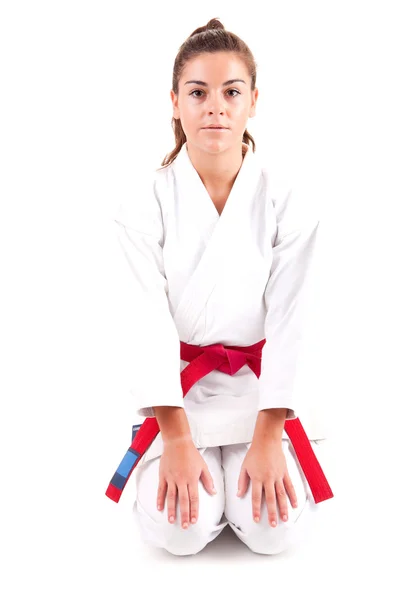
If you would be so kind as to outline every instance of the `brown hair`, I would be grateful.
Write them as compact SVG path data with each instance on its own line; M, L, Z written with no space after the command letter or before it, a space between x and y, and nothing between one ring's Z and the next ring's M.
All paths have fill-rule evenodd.
M231 32L226 30L222 23L218 19L214 18L209 21L207 25L197 28L185 41L181 46L175 59L173 71L172 89L177 96L178 94L178 83L184 68L187 62L194 57L205 53L228 52L234 52L243 60L248 70L251 80L251 90L255 90L256 80L256 70L257 66L252 53L248 47L238 36ZM180 119L176 119L172 117L172 128L174 132L176 145L172 152L166 155L161 163L164 168L173 162L186 140L186 136L182 127ZM243 134L243 142L249 145L252 144L254 153L256 148L254 139L246 129Z

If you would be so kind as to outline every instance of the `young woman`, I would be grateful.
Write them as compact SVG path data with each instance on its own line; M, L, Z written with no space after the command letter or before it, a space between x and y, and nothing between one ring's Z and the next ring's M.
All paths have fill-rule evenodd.
M153 175L148 194L120 207L116 220L119 239L134 276L138 299L143 297L145 339L138 338L144 360L136 366L132 391L138 416L146 417L143 424L134 426L133 441L105 493L117 503L128 478L136 466L137 495L133 511L143 540L177 555L196 554L228 525L252 551L264 554L279 553L295 543L303 534L317 503L334 496L313 450L315 442L307 435L297 415L293 399L293 388L302 334L302 318L312 257L320 220L303 208L284 181L262 166L255 154L255 143L246 128L248 118L255 115L257 97L255 60L246 44L214 18L206 26L195 30L180 48L174 66L171 95L176 146Z

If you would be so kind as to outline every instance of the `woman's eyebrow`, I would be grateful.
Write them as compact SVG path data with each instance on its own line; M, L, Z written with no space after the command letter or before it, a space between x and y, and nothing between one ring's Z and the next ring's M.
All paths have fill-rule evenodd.
M208 87L208 84L205 82L198 80L190 80L185 82L185 86L187 84L192 84L201 85L205 87ZM246 83L244 80L240 79L230 79L222 84L222 86L230 85L231 84L235 82L241 82L245 84Z

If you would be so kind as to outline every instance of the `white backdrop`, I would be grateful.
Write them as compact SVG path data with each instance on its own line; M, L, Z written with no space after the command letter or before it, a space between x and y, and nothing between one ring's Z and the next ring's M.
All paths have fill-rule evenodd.
M151 2L141 5L123 1L15 2L0 5L1 286L1 387L2 515L1 534L4 598L134 598L148 575L153 595L198 597L223 591L234 598L254 593L317 597L394 588L391 548L399 534L396 505L399 399L399 191L400 139L398 73L399 39L394 2L319 1L209 2ZM133 475L118 505L104 496L108 483L130 442L130 427L135 421L128 392L134 340L131 325L133 307L128 273L112 227L115 205L142 192L136 184L138 173L155 168L174 146L170 93L173 63L180 45L192 31L215 16L249 45L259 66L257 115L247 123L266 165L278 165L292 175L302 192L312 195L321 207L321 228L314 313L317 325L311 332L310 388L328 419L331 443L326 449L326 472L336 497L322 504L316 541L298 554L270 557L253 554L229 534L189 560L144 548L132 523L131 508L135 495ZM233 576L226 566L238 562L243 569ZM199 578L200 563L206 563L208 577Z

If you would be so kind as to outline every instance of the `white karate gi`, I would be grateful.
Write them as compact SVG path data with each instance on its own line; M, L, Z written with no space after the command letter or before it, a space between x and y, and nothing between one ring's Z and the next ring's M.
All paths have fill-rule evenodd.
M310 440L326 437L316 428L312 431L302 416L297 414L293 396L293 389L303 330L303 310L306 305L308 277L319 224L316 214L295 196L287 183L264 168L249 146L243 143L246 154L220 217L189 157L186 142L171 165L153 172L147 193L119 206L115 220L118 230L118 237L133 275L138 304L138 331L133 343L142 350L142 360L132 366L132 393L138 423L154 413L152 407L162 405L184 407L196 448L214 448L251 442L259 409L287 407L287 419L299 417ZM180 359L180 341L202 346L218 343L229 346L246 346L254 344L265 337L266 341L262 354L262 368L260 378L246 365L233 376L214 370L195 384L183 399L180 373L188 363ZM160 432L140 461L137 470L137 479L148 461L160 457L164 448ZM284 430L281 438L289 440Z
M298 466L298 462L292 445L288 439L283 439L282 444L289 475L296 491L298 506L294 509L287 498L288 522L281 521L278 505L277 509L277 526L273 528L269 522L264 492L261 499L260 520L257 524L253 518L252 493L251 480L245 494L240 498L236 496L238 480L243 461L251 443L198 448L207 465L217 492L214 496L207 492L200 480L198 485L199 507L198 519L195 524L189 523L188 529L183 529L179 501L177 496L175 521L171 524L168 520L168 504L166 498L163 511L159 511L156 506L156 502L159 479L160 456L143 464L139 463L136 469L137 496L133 506L134 521L143 542L150 546L166 549L170 554L181 555L196 554L217 537L228 524L235 535L255 553L264 554L277 554L292 548L297 548L305 542L310 543L317 523L320 505L315 504L307 481ZM320 448L315 440L310 442L314 451L320 460Z

